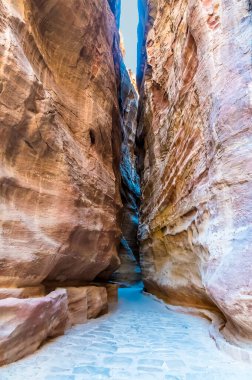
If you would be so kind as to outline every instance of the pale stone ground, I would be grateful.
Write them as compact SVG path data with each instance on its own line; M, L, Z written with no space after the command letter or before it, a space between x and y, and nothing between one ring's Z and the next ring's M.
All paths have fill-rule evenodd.
M121 380L125 379L134 380L252 380L252 366L233 359L217 349L213 340L208 335L208 321L199 318L167 310L165 306L150 297L143 295L138 288L120 289L120 298L118 308L108 315L84 325L77 326L68 331L66 335L58 338L44 346L34 354L14 364L0 368L0 380L101 380L106 379Z

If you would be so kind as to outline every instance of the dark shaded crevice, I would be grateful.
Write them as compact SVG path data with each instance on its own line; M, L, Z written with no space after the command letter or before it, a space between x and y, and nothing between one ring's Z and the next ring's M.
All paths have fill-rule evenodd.
M139 262L139 247L137 235L138 227L140 196L140 191L139 178L136 169L136 157L134 152L135 136L137 124L138 96L133 84L129 73L124 63L120 47L120 40L119 33L114 35L113 48L113 54L115 74L117 90L117 98L118 102L117 109L117 116L118 118L116 122L117 138L114 142L120 150L120 159L116 163L117 168L119 168L119 177L118 181L120 192L121 201L123 206L120 215L120 222L122 234L118 250L121 263L121 267L111 276L111 280L125 284L130 284L141 280L141 276Z
M95 135L95 133L93 129L90 129L89 133L90 139L90 140L91 145L94 145L96 140Z
M156 15L157 7L156 2L152 0L138 0L139 21L138 30L137 84L140 94L140 101L129 74L125 66L120 49L120 40L119 35L114 35L113 48L113 53L118 100L119 118L118 122L120 133L120 176L119 184L121 199L123 206L122 210L120 214L122 235L119 248L119 254L122 264L118 271L113 274L112 279L126 279L126 282L131 281L129 273L131 271L138 272L135 277L138 282L141 278L138 232L139 218L139 211L141 203L141 199L140 180L144 169L146 126L142 131L139 126L146 124L142 122L143 112L142 112L145 99L143 97L142 85L145 78L153 72L151 66L147 64L146 43L148 33L152 26ZM121 8L121 1L109 1L111 9L116 18L117 26L119 25L118 9ZM132 138L132 131L134 135L133 141L129 140Z

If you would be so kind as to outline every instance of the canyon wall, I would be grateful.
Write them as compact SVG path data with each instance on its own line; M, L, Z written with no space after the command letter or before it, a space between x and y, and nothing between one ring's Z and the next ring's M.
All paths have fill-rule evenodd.
M120 121L113 53L114 40L118 34L114 18L107 1L64 1L60 0L40 1L2 0L1 5L1 91L0 98L1 140L0 144L1 168L0 193L1 197L0 286L29 286L38 284L45 279L63 281L68 279L90 281L103 271L110 273L119 266L117 249L120 239L120 225L118 216L121 209L119 168L120 158Z
M190 1L139 0L139 7L142 11L139 28L139 47L141 51L138 62L138 84L141 92L140 97L139 122L137 141L138 165L141 175L142 199L139 237L141 241L141 263L146 289L164 297L169 303L193 305L200 307L218 307L227 319L226 331L231 331L241 338L252 338L252 165L251 92L251 7L248 1L231 2L210 0Z
M120 0L52 0L48 1L32 0L0 0L0 122L0 222L1 226L0 247L0 364L8 363L32 352L48 337L60 334L72 323L95 317L107 309L107 292L110 298L111 289L91 286L82 287L95 279L107 280L120 264L119 253L123 231L125 243L135 249L137 224L134 218L137 213L136 203L138 178L135 171L134 136L136 129L137 95L122 59L119 34ZM51 293L59 286L68 288Z

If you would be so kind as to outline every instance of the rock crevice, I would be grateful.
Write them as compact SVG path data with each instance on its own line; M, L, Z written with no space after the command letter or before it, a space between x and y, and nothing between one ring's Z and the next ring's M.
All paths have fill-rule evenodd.
M251 276L252 272L251 165L251 38L250 10L245 0L230 4L221 0L184 1L139 0L137 92L135 81L123 62L119 29L121 0L49 0L0 0L0 120L1 124L0 155L0 312L1 316L0 365L15 360L35 350L47 337L62 333L70 324L82 323L107 311L108 300L116 301L117 285L105 284L107 280L128 284L139 282L142 269L145 288L173 304L221 311L226 322L222 331L228 338L246 342L252 339L252 297ZM27 340L23 339L33 323Z

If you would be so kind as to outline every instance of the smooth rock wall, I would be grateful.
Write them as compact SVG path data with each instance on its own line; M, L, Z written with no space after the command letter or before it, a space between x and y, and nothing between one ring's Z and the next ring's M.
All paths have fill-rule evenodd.
M1 224L0 255L0 287L38 285L45 279L63 281L70 279L89 281L105 270L111 274L119 265L117 250L121 235L119 215L122 206L120 196L120 180L118 176L120 156L120 141L116 138L120 131L118 102L113 53L113 42L118 34L114 17L106 0L70 1L57 0L43 1L1 0L0 5L0 57L1 61L0 84L0 119L1 125L0 138L0 216Z
M46 295L48 283L53 283L55 289L68 282L89 285L96 277L107 278L121 265L118 253L122 232L121 176L120 171L122 135L121 111L118 94L120 79L116 70L116 60L122 60L119 44L119 23L120 1L94 0L47 0L0 0L0 233L0 365L16 360L34 351L47 337L63 333L66 327L75 323L82 323L103 313L108 309L106 288L90 286L59 290ZM110 298L116 299L116 289L110 290Z
M139 123L137 141L139 160L138 164L142 180L142 198L140 232L141 246L141 263L146 288L164 296L170 303L213 307L217 306L228 320L226 328L241 338L252 339L252 250L252 153L251 104L251 8L247 1L231 2L210 0L169 2L162 0L144 3L155 3L157 8L153 27L147 32L146 53L147 60L143 59L145 74L141 90Z

